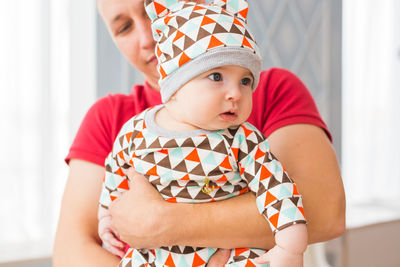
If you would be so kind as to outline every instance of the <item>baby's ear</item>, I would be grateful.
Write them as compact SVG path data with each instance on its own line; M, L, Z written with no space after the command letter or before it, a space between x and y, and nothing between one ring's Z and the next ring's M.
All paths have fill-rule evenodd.
M179 2L178 0L144 0L144 6L147 14L151 20L152 21L153 21L158 18L165 16L170 10L172 6Z
M247 21L248 7L248 2L245 0L214 0L214 4L220 6L229 12L229 13L233 14L238 18L246 22Z

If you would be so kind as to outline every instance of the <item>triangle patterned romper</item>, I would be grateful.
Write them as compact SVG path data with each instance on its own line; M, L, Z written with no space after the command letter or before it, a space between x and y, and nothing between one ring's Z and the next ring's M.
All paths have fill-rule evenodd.
M122 128L106 161L106 174L99 203L105 208L123 192L129 189L126 172L129 167L133 166L137 172L142 173L159 192L166 201L173 202L199 203L223 200L251 191L255 194L258 210L267 220L273 232L275 232L297 223L306 223L301 196L281 165L269 151L269 144L265 137L253 126L246 122L239 126L216 131L201 130L185 132L173 132L159 128L154 121L154 114L163 106L158 106L146 110L130 119ZM211 255L218 249L182 246L173 246L154 249L129 249L119 266L205 266ZM252 259L266 252L260 249L233 249L229 260L226 266L255 266Z

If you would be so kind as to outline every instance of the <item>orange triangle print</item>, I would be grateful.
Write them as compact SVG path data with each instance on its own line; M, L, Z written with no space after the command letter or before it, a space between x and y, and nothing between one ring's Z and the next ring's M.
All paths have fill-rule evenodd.
M265 156L265 153L260 150L258 146L257 151L255 155L255 160L259 159L261 157Z
M279 216L279 213L277 213L275 214L268 219L270 222L274 227L275 228L277 228Z
M196 252L194 255L192 266L194 267L201 266L205 264L205 262Z
M226 169L232 169L232 167L229 161L229 157L227 155L223 161L219 166L222 167Z
M216 23L216 22L207 16L204 16L204 17L201 23L201 26L207 25L212 23Z
M162 78L163 80L167 75L165 71L160 64L159 69L159 71Z
M305 219L305 217L304 208L302 207L298 207L299 210L302 214Z
M118 197L110 195L111 202L112 201L113 201Z
M208 50L212 48L224 45L224 43L223 43L214 36L212 35L210 40L209 45L207 49Z
M156 47L157 56L160 57L162 53L158 45Z
M167 259L164 264L166 266L171 267L175 267L175 266L174 262L170 253L169 254L169 255Z
M175 37L173 40L173 42L174 42L179 39L183 36L185 35L180 31L178 29Z
M115 173L122 177L125 177L125 173L123 172L121 168L118 168L118 169Z
M129 142L133 134L133 132L129 132L131 133L127 133L125 136L127 141Z
M122 152L121 150L118 154L119 157L124 161L125 161L124 154L123 150Z
M147 176L148 175L158 176L157 170L157 166L155 164L155 166L151 168L151 169L146 172Z
M188 174L185 175L185 176L180 179L180 180L189 181L190 179Z
M122 189L129 190L129 186L128 181L129 180L125 179L118 185L118 188Z
M247 127L242 126L242 130L243 129L245 133L245 137L247 138L253 131L246 128Z
M167 26L168 24L168 23L172 18L172 16L167 16L164 18L164 22Z
M235 251L235 256L238 256L243 253L249 250L250 249L242 248L236 248Z
M176 197L172 197L174 198L170 198L166 200L167 202L172 203L177 203Z
M245 36L242 43L242 46L245 46L250 48L253 49L253 48Z
M197 5L193 8L193 11L205 9L204 7Z
M166 149L162 149L157 152L159 152L164 154L168 154L168 150Z
M143 138L143 136L142 132L139 132L136 136L135 138Z
M216 181L220 182L224 182L228 181L227 177L225 175L221 175L223 176Z
M247 17L248 12L248 8L246 8L238 12L242 17L246 19Z
M243 25L235 16L233 23L237 25L241 25L239 26L243 27Z
M238 161L238 153L239 149L237 148L231 148L232 151L236 161Z
M183 65L187 62L191 60L191 58L189 57L183 52L181 56L180 55L179 63L179 67Z
M184 159L197 162L200 162L200 159L197 152L197 149L195 149Z
M127 258L132 258L133 250L132 250L126 255L124 256Z
M245 267L256 267L256 265L249 260L247 260Z
M269 206L270 204L277 200L277 198L268 191L267 192L267 193L264 206L265 207Z
M157 14L158 15L163 12L163 11L167 9L166 7L162 5L155 1L153 1L154 6Z
M293 195L300 195L297 189L297 188L296 184L293 184Z
M271 175L271 174L267 168L263 165L261 167L260 181L261 181L270 177Z

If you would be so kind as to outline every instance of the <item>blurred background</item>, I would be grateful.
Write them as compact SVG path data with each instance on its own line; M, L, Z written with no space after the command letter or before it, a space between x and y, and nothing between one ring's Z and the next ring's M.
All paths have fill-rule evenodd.
M313 95L323 118L333 134L333 143L340 160L347 198L347 230L341 238L312 246L307 254L307 266L337 267L380 266L391 267L400 266L400 140L400 0L250 0L249 23L262 50L264 68L281 67L291 70L301 78ZM114 46L96 11L95 1L65 0L0 0L0 148L0 183L3 189L0 198L0 266L51 266L50 260L61 199L68 172L64 159L82 118L89 107L96 99L108 93L129 92L133 84L143 81L142 76L129 65Z

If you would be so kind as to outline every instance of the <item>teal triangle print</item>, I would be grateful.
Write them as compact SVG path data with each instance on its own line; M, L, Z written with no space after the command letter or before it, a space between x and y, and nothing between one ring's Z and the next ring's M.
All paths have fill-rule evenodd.
M280 192L278 198L281 199L285 198L293 196L292 195L292 193L283 185L281 185L280 188Z
M281 214L285 216L291 220L294 221L296 216L297 211L297 207L292 207L290 208L286 208L288 209L281 210Z
M183 254L180 258L179 262L177 266L178 267L190 267L192 266L188 264L185 259L185 255Z

